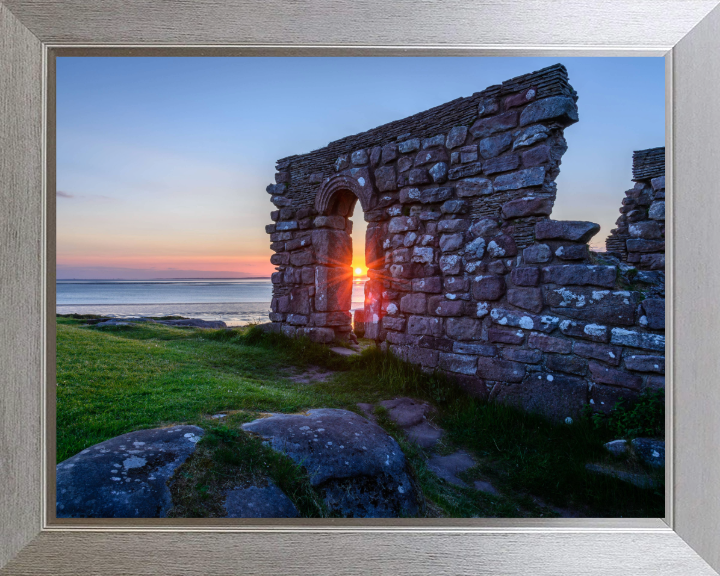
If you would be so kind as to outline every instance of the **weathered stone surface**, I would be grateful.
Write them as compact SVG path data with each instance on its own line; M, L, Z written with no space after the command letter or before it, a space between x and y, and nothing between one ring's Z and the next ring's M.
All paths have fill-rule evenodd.
M502 207L502 213L505 218L518 218L533 215L548 215L552 212L553 202L552 198L534 197L529 197L507 202Z
M471 355L448 353L440 353L438 366L441 370L445 370L451 372L469 375L473 375L477 372L476 357Z
M434 183L442 183L447 180L448 168L447 164L444 162L438 162L429 169L429 173Z
M507 296L508 302L514 306L537 313L541 312L543 308L543 298L542 291L538 288L525 287L521 288L512 288L507 291Z
M493 188L491 181L485 178L476 177L474 178L469 178L457 182L456 187L456 192L458 197L471 197L492 194Z
M525 338L525 333L521 330L512 330L493 328L488 328L487 333L489 342L493 342L519 345L523 343Z
M553 288L545 285L544 290L545 302L552 307L553 313L561 314L568 317L593 323L631 326L635 324L635 320L637 304L637 293L625 291L600 290L585 287Z
M552 257L552 253L548 245L544 244L535 244L528 247L523 250L523 259L527 264L538 263L544 263L549 261Z
M441 251L446 252L450 252L458 250L463 244L463 234L443 234L440 238L440 247Z
M587 339L592 341L605 343L609 342L610 334L607 326L592 323L588 323L572 320L562 320L559 325L560 331L565 335L577 338Z
M475 163L466 164L462 166L456 167L449 170L448 175L449 179L456 180L461 178L465 178L479 174L482 170L482 162L473 162Z
M431 183L431 179L429 174L427 170L423 168L416 168L408 171L408 178L407 183L411 185L418 185L427 184Z
M461 301L446 300L444 296L434 296L429 299L428 304L429 313L434 315L446 317L453 316L463 316L465 309L465 304Z
M591 376L593 380L598 383L638 390L642 387L642 380L639 376L633 375L623 371L608 367L595 361L590 361L589 366Z
M295 518L299 516L298 510L289 498L272 482L272 481L268 480L265 487L251 486L244 488L234 488L227 491L223 505L227 513L226 518Z
M531 167L543 165L551 161L552 155L550 147L546 145L538 146L522 153L522 162L524 167Z
M474 123L469 130L475 138L483 138L502 131L508 130L517 126L518 120L518 113L514 109L510 111L490 117L482 118Z
M463 145L467 137L468 129L466 126L458 126L451 129L448 134L447 138L446 143L447 148L451 149L456 148Z
M399 151L404 154L412 152L420 149L420 140L417 138L412 138L399 143L398 146Z
M573 345L573 352L579 356L586 358L596 359L613 366L619 366L621 358L622 350L620 347L601 344L597 343L575 342Z
M631 442L632 448L635 454L644 462L653 468L665 468L665 441L661 439L647 438L634 438Z
M326 227L340 230L344 230L346 226L346 219L341 216L319 216L315 218L313 223L316 228L321 228Z
M556 422L564 422L566 418L578 418L582 414L583 406L587 403L588 385L584 379L558 374L532 373L522 382L511 385L502 386L495 396L496 401L516 406L526 411L540 414Z
M477 276L472 283L472 293L474 298L478 300L488 301L492 301L500 299L505 294L506 286L504 278L500 276Z
M637 238L631 238L626 241L627 250L630 252L660 252L665 250L665 245L664 241L658 240L648 240Z
M577 107L572 98L561 96L553 96L530 103L523 111L520 116L520 126L524 126L551 119L562 123L568 125L578 121L578 116Z
M662 335L633 331L622 328L613 328L611 332L611 343L618 345L651 350L665 351L665 337Z
M419 194L417 199L423 204L444 202L445 201L452 197L453 188L449 187L437 187L435 188L430 188L422 190Z
M540 279L540 269L536 267L531 267L526 267L514 268L511 273L511 282L517 286L537 286Z
M555 329L561 320L557 317L545 315L538 316L527 313L522 313L511 311L501 308L496 308L491 311L490 316L494 323L504 326L511 326L530 330L535 330L548 333Z
M629 448L628 440L620 439L605 443L604 446L606 450L613 455L618 457L627 455Z
M382 162L386 164L393 161L397 159L398 155L398 145L393 142L387 144L382 147Z
M438 364L438 352L435 350L423 348L419 348L416 346L409 346L406 351L405 360L411 363L421 365L430 368L435 368Z
M628 231L631 237L631 238L652 239L662 239L664 235L662 226L657 222L653 220L648 220L630 224Z
M562 260L584 260L588 258L588 246L584 244L576 244L574 245L559 246L555 252L555 255Z
M650 184L651 182L652 189L656 191L665 189L665 175L651 179Z
M443 274L448 275L456 275L460 273L462 261L460 256L456 255L444 255L439 258L439 265Z
M165 517L172 504L171 494L166 484L176 470L193 452L204 431L196 426L175 426L168 428L141 430L121 435L88 448L62 462L56 466L56 513L58 518L158 518Z
M311 237L317 263L322 265L341 266L346 266L350 264L352 257L352 245L350 236L344 231L340 231L328 229L321 229L317 230L313 230Z
M356 165L361 166L368 164L369 160L368 155L365 149L354 151L351 155L351 160L352 164Z
M388 226L388 233L395 234L410 231L418 230L418 221L415 217L398 216L391 219Z
M648 328L656 330L664 330L665 326L665 300L661 298L647 298L641 303L644 315L645 323L642 316L639 324L644 325Z
M515 154L506 154L506 155L489 159L484 162L483 169L484 174L489 175L514 170L520 165L520 158ZM497 188L501 190L505 188Z
M556 354L547 354L546 366L549 371L557 371L581 376L585 374L587 369L587 361L570 355Z
M596 223L581 221L563 221L545 220L537 223L535 226L536 239L541 240L567 240L575 242L587 242L600 231L600 226Z
M335 267L317 266L315 270L315 306L316 310L321 312L340 311L346 311L350 309L352 293L352 272L350 267Z
M665 270L665 257L664 253L662 254L652 254L642 255L640 260L641 266L647 270Z
M480 338L482 325L480 321L475 319L466 317L460 318L449 317L446 322L446 333L449 338L460 341L475 340Z
M504 358L508 360L529 364L538 364L542 358L542 353L538 350L532 350L509 348L504 348L502 352Z
M443 322L442 318L423 316L409 316L408 321L408 333L412 335L425 335L438 337L443 335Z
M648 217L654 220L660 221L664 222L665 218L665 201L655 201L650 207L648 213Z
M467 212L468 208L467 203L462 200L448 200L442 204L441 209L442 214L463 214Z
M545 178L545 167L535 167L501 175L495 178L494 183L494 187L495 191L511 190L542 185Z
M276 414L242 425L245 431L262 436L274 450L284 453L307 470L312 484L322 493L329 508L343 517L393 517L401 515L414 515L418 510L415 491L406 470L406 460L398 444L377 425L347 410L325 409L313 409L301 414Z
M459 154L460 158L459 159L460 163L465 164L478 161L479 154L478 153L478 144L474 144L459 149L455 154Z
M470 354L489 357L493 357L498 355L498 349L496 346L474 342L454 342L453 344L452 351L457 354Z
M434 249L430 247L419 247L415 246L413 250L412 257L412 262L427 264L431 264L434 259Z
M464 487L468 485L457 477L457 475L476 465L472 457L464 451L458 451L454 453L446 456L434 455L428 461L427 465L430 470L439 477L451 484Z
M505 235L501 235L495 237L488 242L487 250L490 255L496 258L503 258L515 256L517 253L517 247L512 236Z
M485 138L480 141L478 146L481 156L486 159L495 157L508 150L512 146L513 138L510 133L504 133L497 136Z
M643 372L651 372L663 374L665 373L665 357L656 355L641 355L631 354L625 356L624 362L625 366L628 370Z
M428 277L426 278L417 278L412 280L412 288L414 292L436 293L440 293L442 290L442 277Z
M477 363L477 375L487 380L506 382L521 382L525 375L525 366L520 363L494 358L479 357Z
M536 333L531 333L528 339L528 347L535 348L547 352L551 352L565 354L569 354L572 350L572 341L567 339L558 338Z
M415 293L411 294L408 294L402 297L400 301L400 309L403 313L420 314L425 314L427 311L427 298L425 294L419 293Z
M392 191L397 189L397 176L394 166L383 166L375 169L375 179L377 188L380 192L387 191Z
M447 162L449 159L445 150L441 148L439 149L423 150L417 154L414 164L417 167L425 166L429 164L434 164L440 162Z
M577 264L547 266L542 269L542 278L544 283L553 284L583 286L590 285L613 288L614 287L617 274L617 269L613 266L604 266Z
M524 147L530 146L540 141L547 139L549 135L549 131L548 127L541 125L535 125L524 129L517 134L512 146L513 150Z

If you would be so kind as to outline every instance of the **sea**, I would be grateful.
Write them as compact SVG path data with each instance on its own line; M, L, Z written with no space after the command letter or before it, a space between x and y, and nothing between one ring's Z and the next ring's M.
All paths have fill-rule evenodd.
M168 316L174 315L209 320L222 320L229 326L242 326L247 324L268 322L272 292L272 285L269 278L246 278L242 279L180 279L158 280L56 280L56 310L58 314L95 314L117 318ZM365 279L357 279L353 281L352 300L352 310L363 308Z

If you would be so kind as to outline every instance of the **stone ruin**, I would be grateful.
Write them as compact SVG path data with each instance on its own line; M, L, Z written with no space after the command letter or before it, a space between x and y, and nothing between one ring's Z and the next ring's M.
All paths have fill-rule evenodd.
M662 232L661 208L663 163L657 150L636 153L634 178L638 183L623 201L621 224L608 241L609 254L591 252L587 243L601 228L592 222L550 220L561 158L567 148L563 129L578 121L577 96L562 65L554 65L363 133L341 139L315 151L279 160L275 183L266 188L276 209L268 226L274 263L271 329L325 343L355 340L351 311L352 216L358 201L368 224L365 253L368 270L364 308L356 314L356 326L385 349L427 371L439 371L454 377L468 392L479 397L509 403L557 420L578 416L586 403L599 411L609 411L621 396L629 400L647 388L664 388L664 283L658 229Z
M622 260L644 270L665 270L665 166L664 147L640 151L633 152L633 179L636 183L633 188L625 192L626 196L622 201L621 216L616 222L617 228L612 230L606 242L606 251L614 253Z

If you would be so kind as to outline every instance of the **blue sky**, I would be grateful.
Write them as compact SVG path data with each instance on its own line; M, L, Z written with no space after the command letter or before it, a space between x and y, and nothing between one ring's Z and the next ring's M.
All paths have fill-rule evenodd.
M264 230L272 207L264 187L273 180L276 159L322 147L331 141L392 121L560 61L567 67L571 83L578 92L580 121L564 131L569 147L563 158L553 219L593 220L603 227L593 243L600 246L616 221L624 190L631 188L631 151L665 145L664 61L660 58L184 58L61 58L57 62L57 228L58 278L137 278L179 276L268 276L271 272L269 242ZM355 253L362 250L364 227L355 216Z

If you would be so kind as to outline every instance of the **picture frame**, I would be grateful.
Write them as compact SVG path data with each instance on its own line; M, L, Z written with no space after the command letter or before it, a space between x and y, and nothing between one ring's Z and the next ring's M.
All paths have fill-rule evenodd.
M720 310L713 298L720 274L711 264L720 235L712 215L720 200L715 197L714 161L720 153L720 110L715 95L720 87L720 11L717 0L613 0L608 2L533 0L418 2L306 3L242 0L167 3L159 0L0 0L0 193L2 200L0 218L0 311L0 377L2 384L0 411L0 574L196 574L200 573L315 574L361 573L504 574L562 574L709 575L720 569L720 459L715 442L720 436L720 388L715 383L720 344L715 336ZM667 503L665 519L485 519L364 521L318 520L290 526L277 521L249 524L155 521L130 521L111 527L89 520L69 525L53 523L54 450L47 433L55 427L52 401L54 382L54 193L54 109L54 58L58 55L515 55L568 55L663 56L666 62L668 221L667 335L668 339Z

